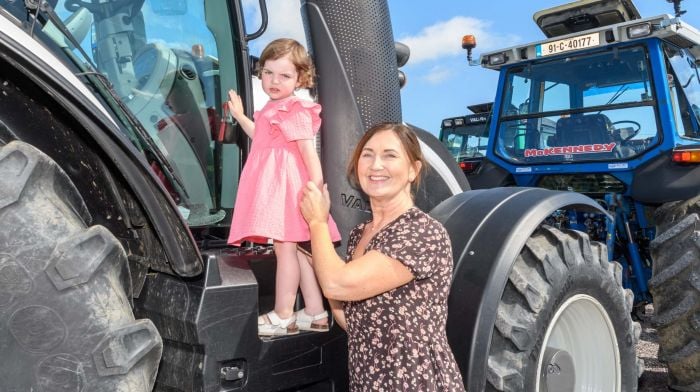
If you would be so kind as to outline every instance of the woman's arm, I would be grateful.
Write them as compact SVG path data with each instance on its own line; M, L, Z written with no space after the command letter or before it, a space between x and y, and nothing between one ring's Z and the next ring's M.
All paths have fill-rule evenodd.
M229 90L228 94L229 100L227 103L229 110L234 118L239 124L246 134L252 139L254 135L255 129L254 122L245 115L243 106L242 101L239 95L233 90Z
M313 266L320 285L327 298L343 301L355 301L369 298L403 285L414 279L413 273L404 264L377 251L372 250L362 256L347 263L342 260L336 253L331 240L327 222L330 201L326 185L322 194L313 182L309 182L305 188L301 206L302 213L309 224L311 235Z
M322 170L319 157L316 151L315 143L313 139L302 139L296 141L298 147L302 158L309 174L311 181L318 186L322 186L323 182Z
M332 314L335 321L343 330L347 330L347 323L346 321L342 302L331 299L329 299Z

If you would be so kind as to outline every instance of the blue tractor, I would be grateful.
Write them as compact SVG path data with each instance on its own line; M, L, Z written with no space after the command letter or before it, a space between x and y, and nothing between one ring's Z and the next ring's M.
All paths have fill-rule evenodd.
M535 361L551 361L548 369L538 366L541 382L551 387L555 381L551 374L566 376L567 363L573 368L582 368L576 345L606 345L606 337L625 335L635 341L640 331L628 315L642 311L649 302L654 306L653 321L658 330L660 346L659 358L668 364L670 387L680 391L700 391L700 71L700 32L681 20L680 1L674 1L676 14L642 18L630 0L611 1L579 1L535 13L533 17L547 39L481 54L480 66L500 72L489 134L489 147L471 188L530 187L581 194L595 201L599 208L591 209L590 204L566 205L544 218L539 238L532 235L512 269L497 312L499 318L492 338L487 371L488 387L496 390L531 389L530 385L543 385L525 376ZM560 254L582 252L573 258L598 260L614 270L615 280L622 283L626 315L613 315L605 303L610 297L591 295L590 290L596 283L574 283L559 298L546 289L564 274L588 273L584 280L598 278L572 264L562 265L545 249L552 245L560 247ZM566 326L557 327L556 318L568 312L552 315L540 310L552 302L572 301ZM626 362L622 351L613 353L608 365L622 367L624 391ZM611 283L603 278L595 291L608 291ZM605 309L602 323L595 321L596 309ZM526 331L533 327L550 324L546 331ZM464 41L470 57L473 44L467 36ZM586 330L598 328L598 336L592 340ZM539 347L549 347L551 354L537 355ZM612 325L613 336L603 332ZM567 341L566 334L581 336ZM578 383L580 372L572 370Z

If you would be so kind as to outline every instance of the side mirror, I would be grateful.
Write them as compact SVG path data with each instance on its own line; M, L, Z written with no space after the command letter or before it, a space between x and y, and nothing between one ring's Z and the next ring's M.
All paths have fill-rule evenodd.
M408 62L410 55L410 48L406 45L402 43L399 42L395 42L395 49L397 57L397 65L399 68L403 66Z
M406 45L399 42L395 42L395 50L397 58L397 67L400 68L405 65L408 61L410 57L410 48ZM399 70L398 73L399 87L403 88L407 81L407 77L403 71Z
M398 72L399 86L401 88L403 88L407 81L407 79L405 74L403 71L399 70Z

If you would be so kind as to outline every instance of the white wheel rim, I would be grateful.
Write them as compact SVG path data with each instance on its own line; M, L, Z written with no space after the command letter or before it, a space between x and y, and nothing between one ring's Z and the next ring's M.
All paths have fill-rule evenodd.
M565 351L570 355L573 361L575 372L575 384L574 391L604 391L619 392L621 388L621 373L620 358L615 331L607 313L599 301L588 295L579 294L569 298L557 311L547 329L538 359L536 387L535 391L543 391L547 389L543 379L539 376L547 364L543 364L545 349L550 348Z

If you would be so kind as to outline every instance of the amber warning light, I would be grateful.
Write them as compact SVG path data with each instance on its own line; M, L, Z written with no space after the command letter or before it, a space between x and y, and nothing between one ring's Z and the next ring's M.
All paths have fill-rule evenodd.
M700 163L700 147L696 147L694 148L674 149L672 153L672 161L679 163Z
M476 47L476 40L474 36L475 35L464 35L462 39L462 48L465 49L472 49Z
M462 48L466 50L467 52L467 59L469 64L472 64L472 51L476 46L476 40L474 36L475 35L464 35L462 39Z

